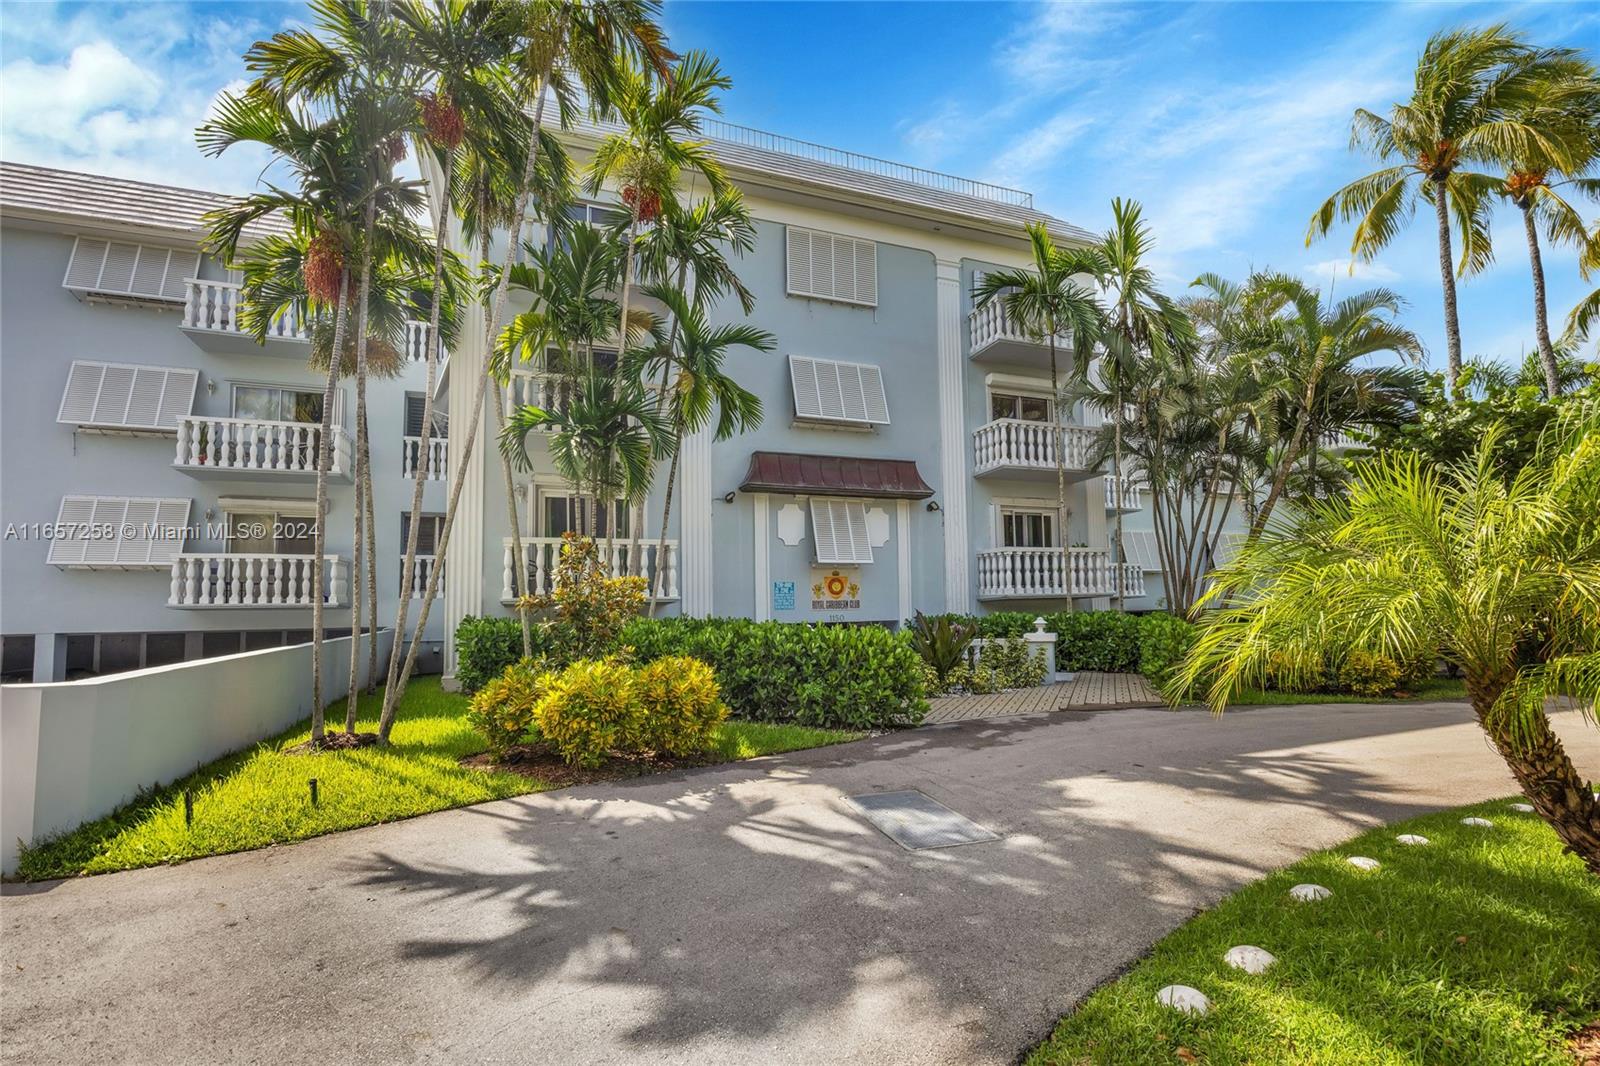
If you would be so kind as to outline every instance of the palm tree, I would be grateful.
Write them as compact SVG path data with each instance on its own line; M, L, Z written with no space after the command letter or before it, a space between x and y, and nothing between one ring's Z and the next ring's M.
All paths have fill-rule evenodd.
M1063 335L1090 343L1097 337L1103 310L1096 295L1086 280L1097 280L1106 267L1093 253L1074 248L1059 248L1042 222L1028 225L1031 256L1031 267L986 273L973 289L975 306L982 309L998 299L1013 323L1030 337L1047 344L1050 368L1053 445L1058 491L1056 523L1057 538L1065 548L1068 511L1066 500L1065 451L1058 344Z
M764 353L773 349L777 338L769 332L746 324L711 326L702 307L696 306L681 290L662 283L646 287L646 294L661 302L672 316L674 326L653 346L642 351L625 373L650 376L658 363L667 386L663 393L672 457L669 469L657 554L655 587L664 578L667 535L679 456L684 435L701 431L715 417L714 440L721 441L759 426L763 417L760 398L741 386L722 369L733 347L747 347ZM651 601L651 614L664 588L657 587Z
M1298 461L1317 444L1319 413L1325 413L1332 377L1345 387L1359 361L1373 355L1389 353L1418 364L1424 349L1416 334L1392 321L1404 303L1398 295L1382 287L1359 293L1327 308L1317 290L1292 276L1262 273L1250 279L1246 301L1260 312L1236 343L1259 354L1267 365L1268 388L1283 409L1277 454L1267 495L1251 526L1249 537L1260 536Z
M1531 50L1518 33L1500 23L1480 30L1446 30L1431 37L1419 58L1411 100L1393 105L1388 118L1358 108L1352 122L1351 145L1393 164L1351 182L1330 196L1311 218L1306 245L1327 234L1335 220L1359 219L1351 242L1351 256L1368 262L1390 244L1413 215L1420 198L1432 204L1435 213L1448 347L1448 381L1454 391L1463 364L1455 278L1480 271L1492 260L1488 194L1495 190L1497 178L1462 168L1549 145L1543 130L1519 117L1519 109L1534 96L1540 83L1570 67L1571 53ZM1462 243L1459 267L1452 268L1452 224Z
M1487 434L1470 462L1431 467L1414 452L1395 451L1357 465L1350 491L1299 514L1290 528L1269 531L1218 573L1204 628L1167 690L1170 698L1198 690L1218 713L1241 688L1264 683L1268 663L1307 670L1357 650L1380 653L1402 662L1443 657L1461 667L1475 716L1535 808L1590 871L1600 876L1600 802L1576 772L1546 716L1546 698L1565 695L1592 717L1600 710L1600 407L1590 402L1570 406L1542 437L1535 459L1507 482L1493 460L1498 427Z
M1563 187L1588 198L1600 197L1600 179L1581 176L1600 159L1600 82L1592 65L1584 63L1582 72L1540 82L1519 110L1519 120L1545 133L1541 141L1520 143L1502 162L1506 172L1497 190L1520 210L1525 230L1533 287L1537 349L1544 371L1547 396L1555 397L1560 391L1560 371L1549 331L1544 272L1539 235L1542 226L1549 242L1587 249L1592 240L1580 211L1561 193Z
M1110 392L1113 437L1113 476L1119 487L1122 481L1122 446L1123 400L1129 382L1137 377L1141 359L1188 360L1195 343L1194 325L1179 305L1160 290L1149 260L1155 241L1138 202L1113 199L1113 225L1094 249L1102 270L1099 278L1106 295L1098 337L1083 335L1076 339L1079 373L1086 376L1094 343L1099 345L1098 373ZM1123 516L1120 508L1115 515L1114 545L1117 610L1123 609L1125 600Z

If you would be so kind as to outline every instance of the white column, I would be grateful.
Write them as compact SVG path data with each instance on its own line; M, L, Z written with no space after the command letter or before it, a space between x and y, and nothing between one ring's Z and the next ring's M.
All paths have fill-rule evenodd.
M753 514L754 607L752 616L757 622L771 619L770 555L771 535L769 520L769 494L757 493L752 496Z
M964 612L974 608L969 578L971 565L967 509L969 483L964 408L964 364L959 296L960 262L936 260L936 309L940 428L940 502L943 512L946 610Z
M713 510L716 493L712 484L711 443L711 427L708 426L681 441L679 484L672 506L678 520L678 582L681 592L681 612L687 616L706 617L714 613L714 573Z
M911 501L902 499L897 502L896 514L898 585L898 621L902 623L913 616L911 585L912 578L911 571L910 537Z
M449 573L460 576L444 584L440 597L443 609L443 675L447 687L452 687L457 660L452 636L461 619L484 612L485 551L484 534L485 482L485 453L495 445L488 433L493 420L492 399L486 395L470 462L463 456L473 406L480 388L483 353L484 311L476 305L468 305L457 344L452 348L447 403L450 431L447 441L447 469L452 472L465 468L465 477L448 546ZM502 547L497 543L492 558L499 561Z

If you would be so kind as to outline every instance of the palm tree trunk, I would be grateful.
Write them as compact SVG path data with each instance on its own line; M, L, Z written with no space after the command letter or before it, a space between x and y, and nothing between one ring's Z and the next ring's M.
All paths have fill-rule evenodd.
M356 436L353 478L356 486L354 503L352 571L351 575L352 617L351 640L345 731L354 734L360 685L359 666L361 636L360 627L365 579L362 562L372 560L366 535L370 521L370 455L367 447L366 366L369 335L369 307L371 288L371 247L376 215L376 202L369 197L365 210L360 280L356 316ZM342 360L342 349L336 347L331 356L335 362ZM367 623L375 634L375 607Z
M675 425L674 433L679 439L679 446L674 448L669 468L656 561L656 572L651 578L652 595L648 604L648 617L654 617L658 600L665 592L664 580L666 571L666 547L669 529L669 522L672 499L681 448L681 428Z
M365 688L369 696L376 691L378 666L378 629L376 621L378 610L377 587L377 568L375 497L373 487L371 458L367 431L363 426L361 447L365 455L365 497L367 553L367 588L369 604L368 616L368 665Z
M527 575L520 533L520 520L515 492L515 481L509 456L498 448L512 544L512 562L513 570L511 588L513 597L519 599L527 590ZM497 434L503 433L506 422L505 401L498 382L491 382L490 389L493 395ZM531 618L528 611L518 610L521 623L523 658L532 657Z
M1505 684L1467 676L1467 689L1478 721L1496 747L1530 803L1572 853L1578 857L1592 874L1600 876L1600 801L1580 777L1542 710L1537 711L1522 736L1513 737L1499 722L1492 710Z
M1439 261L1443 288L1448 360L1447 376L1451 395L1455 397L1462 368L1462 350L1448 209L1446 182L1444 178L1434 179L1434 203L1437 221Z
M1113 556L1116 611L1125 611L1125 589L1123 561L1123 517L1121 505L1122 477L1122 429L1123 403L1120 388L1120 372L1114 390L1115 407L1113 418L1113 475L1118 507L1114 515L1115 541Z
M413 479L413 491L397 613L380 720L392 717L392 703L400 687L398 675L408 619L412 587L414 583L420 522L425 485L428 478L438 365L437 354L442 346L441 325L445 248L448 237L450 206L448 189L441 190L441 208L435 238L433 281L429 324L424 349L426 386L419 452ZM453 174L456 149L448 148L445 155L444 174L447 183ZM435 556L435 568L442 564L442 553Z
M311 742L313 748L321 747L324 735L325 721L322 678L322 658L324 619L324 603L323 557L326 553L326 529L329 506L328 480L332 449L332 414L335 401L341 351L348 317L349 271L345 268L341 273L339 300L335 313L333 349L324 390L318 443L316 489L316 517L313 535L312 588L312 676L313 696Z
M663 515L656 559L656 574L651 581L652 591L664 575L670 513L675 489L675 477L678 461L678 454L682 446L682 433L678 421L673 419L673 455L663 503ZM670 383L671 359L680 327L680 321L674 316L667 346L667 356L663 361L661 382L657 397L656 410L658 415L662 413L668 400L668 390ZM679 266L676 288L682 293L687 277L687 262ZM653 594L647 604L647 617L654 618L659 603L658 594Z
M1070 603L1070 562L1067 535L1067 519L1065 461L1065 437L1061 413L1061 399L1059 389L1059 377L1055 322L1052 317L1048 339L1050 366L1053 449L1057 479L1057 517L1056 537L1061 555L1060 563Z
M365 550L364 526L366 521L365 496L368 487L361 477L361 461L357 448L354 484L353 525L351 635L345 723L345 732L353 734L355 730L359 686L359 665L364 593L363 587Z
M1533 215L1531 198L1525 198L1518 204L1522 213L1529 250L1530 264L1533 280L1536 333L1539 354L1545 375L1548 398L1554 400L1558 394L1560 386L1559 370L1549 333L1545 279L1536 222Z

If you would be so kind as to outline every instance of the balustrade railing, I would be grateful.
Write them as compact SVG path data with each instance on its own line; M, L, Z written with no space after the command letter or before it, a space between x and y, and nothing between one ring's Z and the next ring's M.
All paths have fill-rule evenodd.
M1142 508L1142 483L1136 478L1125 474L1121 480L1119 493L1118 479L1108 474L1104 479L1105 503L1105 510L1126 512L1137 511Z
M172 607L312 607L314 572L319 560L311 554L181 554L173 560L168 604ZM337 555L323 556L322 598L325 607L347 606L347 563Z
M416 565L413 572L413 577L409 591L402 588L403 595L408 591L411 598L422 598L432 577L433 570L438 564L436 556L419 554L415 558ZM405 578L404 569L404 555L398 560L399 579L403 586ZM445 578L441 573L439 591L443 591Z
M1017 324L1005 304L1003 298L997 298L984 305L975 307L969 314L970 352L976 354L991 344L1002 341L1048 346L1048 340L1034 336ZM1067 334L1057 334L1056 346L1064 348L1071 340Z
M247 335L240 320L242 286L238 283L212 280L186 279L184 313L182 325L186 328ZM305 323L288 314L281 314L272 322L267 334L268 339L308 341L310 335Z
M650 580L649 591L659 599L670 600L679 598L678 541L667 540L665 558L657 558L659 542L653 538L639 543L637 557L630 559L628 538L618 537L608 545L604 540L596 541L600 556L611 576L643 576ZM526 591L536 595L548 595L553 591L563 540L559 537L522 538L522 549L527 572ZM508 604L514 597L512 579L515 572L511 538L504 538L501 601Z
M315 423L270 421L251 419L186 416L178 424L175 467L192 470L261 471L316 475L321 427ZM351 468L352 443L349 433L336 426L333 432L330 474L346 478Z
M447 438L436 435L430 435L427 444L427 480L442 481L447 479ZM413 478L424 453L422 437L407 435L403 437L402 449L403 475L408 478Z
M1116 594L1115 570L1109 549L1075 548L1023 548L1007 547L977 552L979 598L1056 598L1112 596ZM1122 567L1124 576L1123 594L1128 597L1145 595L1143 575L1137 566L1124 563Z
M980 474L1005 467L1043 470L1054 470L1056 462L1057 427L1050 423L1016 419L999 419L974 430L975 473ZM1092 432L1080 426L1060 426L1060 439L1064 449L1064 467L1073 470L1086 470L1093 437Z

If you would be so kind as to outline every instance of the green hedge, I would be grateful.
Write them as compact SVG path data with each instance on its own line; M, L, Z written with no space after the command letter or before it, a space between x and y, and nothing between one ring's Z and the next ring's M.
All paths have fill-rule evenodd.
M490 681L501 676L505 669L522 658L521 625L516 618L477 617L470 616L462 619L455 632L457 664L456 678L464 693L473 694Z
M690 655L712 665L724 700L738 718L832 728L877 729L917 724L927 710L920 659L905 636L877 626L827 626L734 619L636 619L624 629L620 642L632 649L636 661L647 662L669 655Z

